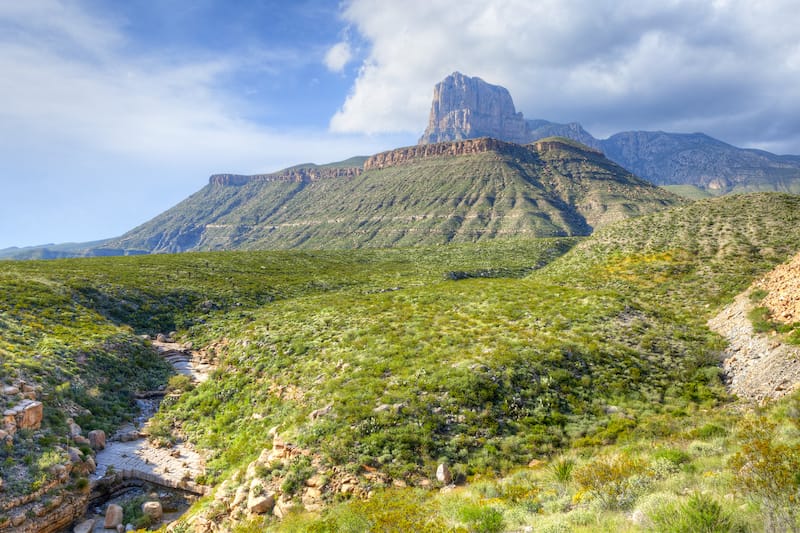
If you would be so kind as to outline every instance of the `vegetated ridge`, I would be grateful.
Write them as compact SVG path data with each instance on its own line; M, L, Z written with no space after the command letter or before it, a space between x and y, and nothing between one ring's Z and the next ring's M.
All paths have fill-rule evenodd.
M436 85L428 125L420 140L420 144L486 136L523 144L554 135L570 138L603 151L607 157L634 173L658 185L683 187L675 189L683 194L697 196L759 191L800 192L800 155L777 155L760 150L738 148L701 133L675 133L640 131L621 132L604 139L596 139L578 123L560 124L539 119L527 120L517 112L507 89L455 72Z
M515 236L538 237L588 235L595 228L624 217L639 215L681 202L679 198L640 179L604 157L601 153L568 139L555 138L524 146L486 138L403 148L322 168L314 166L295 167L277 173L257 176L213 175L207 186L173 208L100 248L155 253L201 250L285 248L344 248L402 246L467 242Z

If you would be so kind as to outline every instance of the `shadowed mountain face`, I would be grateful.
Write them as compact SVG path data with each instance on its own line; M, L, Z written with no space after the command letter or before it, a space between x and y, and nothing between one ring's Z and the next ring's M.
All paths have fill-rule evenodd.
M358 166L360 160L324 167L311 166L295 167L275 174L255 176L214 175L203 189L147 223L106 244L107 248L159 252L198 250L274 248L343 248L471 242L500 237L525 236L533 237L587 235L596 227L627 217L647 213L680 202L678 198L642 180L605 158L601 153L566 139L552 139L525 146L487 138L409 147L374 155Z
M560 124L542 120L526 120L515 108L509 92L505 88L490 84L477 77L471 78L455 72L436 85L428 126L420 140L422 144L487 136L518 143L528 143L545 137L556 136L566 137L601 150L613 161L658 185L681 185L695 187L712 194L758 191L800 192L800 156L781 156L758 150L740 149L700 133L684 134L639 131L621 132L603 140L596 139L577 123Z

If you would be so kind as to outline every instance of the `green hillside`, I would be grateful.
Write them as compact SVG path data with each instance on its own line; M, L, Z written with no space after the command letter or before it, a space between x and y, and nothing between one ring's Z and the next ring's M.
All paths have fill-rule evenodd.
M800 250L800 196L761 194L706 200L610 225L587 238L513 239L430 247L311 252L227 252L8 263L2 272L3 383L22 377L40 385L47 415L42 430L16 435L0 461L0 478L7 479L5 495L27 491L49 471L46 467L65 441L63 420L76 404L92 410L80 419L84 427L106 427L132 414L131 393L166 379L137 335L177 329L179 340L215 346L219 365L209 381L164 404L149 431L165 444L180 436L208 451L207 475L199 481L221 487L191 511L242 531L282 528L289 531L405 530L503 531L530 525L538 530L624 531L665 530L671 516L691 519L697 508L738 531L759 531L759 525L790 516L797 483L788 472L800 465L800 432L796 414L800 398L789 399L748 426L721 386L718 355L723 342L705 326L707 319L758 276ZM296 509L284 521L248 514L231 503L238 488L256 486ZM781 479L780 491L767 494L735 465L766 457ZM273 446L272 427L300 453L270 462L251 463ZM434 473L439 462L448 464L460 488L440 494ZM326 511L303 513L311 477ZM632 510L640 509L652 526L630 522Z
M291 176L287 172L309 167L301 166L274 174L223 182L215 181L155 219L108 243L105 248L167 252L195 250L308 248L315 249L403 246L468 242L515 236L536 237L588 235L594 228L625 217L639 215L679 203L680 199L639 179L591 149L565 139L550 139L527 147L481 139L490 146L455 155L460 145L433 157L413 156L389 165L360 172L360 167L346 167L353 175L320 178ZM363 161L358 158L338 165Z

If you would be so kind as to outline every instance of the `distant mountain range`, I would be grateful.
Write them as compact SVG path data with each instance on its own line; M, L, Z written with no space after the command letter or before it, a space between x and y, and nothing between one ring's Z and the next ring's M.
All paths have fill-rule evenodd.
M701 133L690 134L638 131L622 132L602 140L594 137L578 123L561 124L542 120L527 120L517 112L507 89L455 72L436 85L428 126L420 140L421 144L487 136L521 144L552 136L567 137L604 152L607 157L639 176L661 186L682 186L681 192L691 191L695 195L716 195L734 192L769 191L800 192L800 156L782 156L759 150L737 148Z
M517 111L507 89L455 72L436 85L428 126L418 145L325 165L304 164L263 175L218 174L211 176L208 185L179 204L120 237L96 242L0 250L0 258L22 259L179 252L193 250L293 248L347 248L467 242L518 235L534 237L584 235L612 221L655 211L685 201L666 189L691 197L754 191L800 192L800 156L780 156L762 151L737 148L702 134L681 134L639 131L618 133L604 140L595 138L578 123L560 124L542 120L529 120Z

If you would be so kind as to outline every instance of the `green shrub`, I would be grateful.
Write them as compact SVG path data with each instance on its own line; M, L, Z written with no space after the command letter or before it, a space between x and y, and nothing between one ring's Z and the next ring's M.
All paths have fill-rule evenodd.
M581 490L587 492L600 503L603 508L613 510L628 508L643 490L645 481L644 479L635 475L643 471L640 463L626 454L619 454L611 456L599 458L581 467L574 472L574 478Z
M758 502L764 515L766 531L798 531L797 521L800 515L797 503L800 495L800 444L787 445L775 441L776 424L763 417L750 417L741 422L737 436L741 442L741 449L729 462L735 472L734 480L737 487L745 496Z
M166 391L169 393L180 392L186 392L190 391L194 389L194 385L190 377L186 375L182 374L177 374L169 378Z
M664 459L677 466L678 466L691 462L691 456L682 450L671 448L665 448L654 451L652 458L656 459Z
M572 480L572 476L575 464L574 460L567 458L559 458L553 462L548 466L548 470L552 479L558 483L567 484Z
M684 502L677 505L673 504L664 505L653 512L649 517L653 524L653 530L662 533L732 533L745 532L747 527L736 522L732 515L724 510L721 505L711 497L696 492Z
M702 439L706 439L723 436L727 435L727 430L720 426L712 423L708 423L696 429L692 432L695 437Z
M470 532L481 533L494 533L503 531L504 527L503 513L490 505L472 504L465 504L460 510L459 515L459 519L466 524Z

